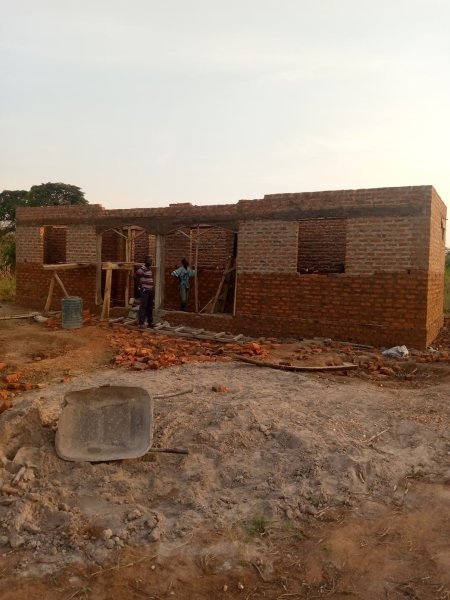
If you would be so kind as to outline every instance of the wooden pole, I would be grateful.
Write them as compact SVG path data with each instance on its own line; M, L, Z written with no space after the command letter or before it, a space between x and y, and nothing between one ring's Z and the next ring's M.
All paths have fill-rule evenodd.
M237 293L238 279L238 255L236 251L235 260L235 271L234 278L235 276L234 287L233 307L232 314L234 316L236 316ZM237 243L237 233L234 234L236 238L235 243Z
M125 260L127 263L131 261L131 229L129 226L127 229L127 236L125 244ZM130 294L129 295L130 285L130 273L126 271L125 294L125 307L128 307Z
M164 294L165 272L165 236L158 234L156 237L155 276L155 308L158 309L162 308L164 304Z
M66 297L70 296L69 295L62 281L56 271L55 271L53 275L54 278L61 288L65 296Z
M43 313L45 315L49 312L52 300L55 283L54 274L53 274L50 281L49 289L47 298Z
M195 300L195 312L198 313L199 311L198 285L198 263L199 241L199 225L197 225L196 247L195 252L195 264L194 268L195 272L194 282Z
M107 319L109 318L110 306L111 289L112 279L112 269L107 269L106 272L105 285L103 305L101 317L101 320Z
M102 233L98 233L96 237L96 290L95 301L96 305L102 304L102 295L101 291L102 275Z
M230 258L226 266L219 285L210 310L211 313L214 313L218 301L223 287L224 286L227 275L235 269L231 268L232 258Z

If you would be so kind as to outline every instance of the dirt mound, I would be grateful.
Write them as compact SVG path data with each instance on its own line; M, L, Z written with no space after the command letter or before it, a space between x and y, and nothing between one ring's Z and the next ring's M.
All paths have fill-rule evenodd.
M99 327L87 327L69 332L61 330L48 331L40 324L20 321L14 323L14 327L0 328L0 400L5 399L9 401L17 397L21 391L26 391L38 387L45 388L48 384L63 380L110 363L112 352L105 335L105 330ZM10 383L7 378L13 374L18 378Z
M54 358L74 351L83 345L83 341L70 334L62 332L56 335L53 333L42 331L36 331L32 337L28 332L23 333L19 333L9 340L2 352L2 360L13 366L23 365L24 360L30 360Z
M228 530L245 523L305 523L312 518L319 519L345 507L364 511L364 499L402 506L410 478L436 477L443 470L439 463L446 450L444 438L428 427L383 409L383 403L392 399L387 395L374 398L369 388L331 388L298 375L230 364L187 365L157 372L115 372L114 383L140 385L154 393L186 387L186 382L195 382L194 394L156 401L154 441L155 447L185 446L191 451L188 457L151 454L137 460L96 464L63 462L54 451L54 427L61 409L63 391L112 382L110 370L47 389L45 399L36 394L0 416L0 443L4 452L0 474L2 493L0 497L0 542L6 550L21 548L32 552L33 558L21 563L24 574L42 570L53 571L70 562L106 564L120 547L159 544L167 551L209 524ZM226 384L231 392L216 394L211 388L218 383Z

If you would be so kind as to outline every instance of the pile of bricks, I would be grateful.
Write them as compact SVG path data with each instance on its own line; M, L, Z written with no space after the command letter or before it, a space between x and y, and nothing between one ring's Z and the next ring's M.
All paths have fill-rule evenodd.
M23 382L22 379L21 374L17 372L6 373L7 369L7 365L4 363L0 363L0 389L0 414L12 406L12 398L17 392L24 391L30 391L33 387L31 383Z
M234 344L223 344L211 341L188 340L154 333L143 333L119 327L110 338L111 345L118 350L113 361L116 366L137 370L145 370L165 368L176 365L181 365L192 362L226 362L232 360L231 353L249 356L265 357L268 353L268 349L259 343L251 342L244 345Z

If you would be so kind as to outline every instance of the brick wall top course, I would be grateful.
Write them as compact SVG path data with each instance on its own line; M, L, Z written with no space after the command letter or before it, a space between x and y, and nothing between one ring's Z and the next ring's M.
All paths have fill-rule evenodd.
M431 196L435 189L431 186L415 186L411 187L380 188L279 194L266 195L263 199L249 200L240 200L234 204L200 206L187 203L172 204L168 207L121 209L108 210L98 204L78 206L36 207L22 207L17 210L17 225L33 224L40 225L51 224L94 223L100 228L115 226L119 223L141 224L152 232L167 233L170 227L175 227L181 223L216 222L227 222L235 224L242 220L275 217L285 219L307 218L317 216L328 216L345 217L369 215L417 215L426 216L430 214L431 206Z

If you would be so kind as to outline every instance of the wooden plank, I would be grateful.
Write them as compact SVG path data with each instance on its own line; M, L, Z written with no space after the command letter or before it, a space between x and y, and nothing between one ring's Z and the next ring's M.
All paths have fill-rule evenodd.
M108 269L106 272L105 287L104 294L104 298L101 316L101 320L107 319L109 318L110 306L111 291L112 277L112 269Z
M74 269L87 267L96 265L94 264L96 263L63 263L59 264L45 264L41 267L45 270L72 270Z
M111 324L117 323L125 321L125 318L123 317L117 317L119 318L115 318L109 319L108 323Z
M131 260L131 230L129 226L127 229L127 236L125 244L125 259L128 264ZM130 288L130 273L126 274L125 290L124 297L125 307L128 307L129 303L130 293L129 294Z
M197 225L197 236L196 240L195 261L195 268L194 266L195 274L194 281L195 301L195 312L197 313L199 312L199 308L198 285L198 265L199 243L199 225Z
M102 270L114 269L115 270L122 269L126 270L126 269L130 270L134 268L134 266L141 266L141 263L131 262L106 262L102 263Z
M96 236L96 290L95 301L96 305L102 305L102 294L101 290L102 274L102 234L98 233Z
M17 319L30 318L40 314L39 312L34 312L30 313L4 316L0 317L0 321L15 319Z
M52 275L52 277L50 281L49 289L47 298L43 313L45 315L47 315L51 305L53 294L55 283L54 275Z
M69 295L62 281L56 271L55 271L53 275L54 278L61 288L65 296L66 297L70 296Z
M179 233L183 235L190 240L191 240L191 236L185 233L184 231L180 230L176 230L176 233Z
M142 236L144 234L148 232L144 229L140 231L134 236L133 240L134 239L135 240ZM136 231L135 229L134 231Z
M225 280L223 286L222 291L217 303L218 308L218 312L224 313L225 309L228 293L230 285L230 275L235 269L235 267L230 267L225 274ZM233 260L231 257L229 265Z
M214 332L207 332L204 334L197 334L193 331L180 331L176 332L174 328L169 328L165 326L158 328L158 326L152 329L161 334L179 337L194 339L213 341L216 341L220 343L230 343L234 338L219 339L221 338L214 338ZM143 330L138 327L133 325L129 325L124 322L123 324L126 328L149 332L149 330ZM244 338L236 343L242 344L251 338Z
M232 258L230 258L225 269L218 287L213 303L209 312L212 314L214 313L216 306L226 279L227 274L230 268L231 262L232 262Z
M309 372L332 371L346 371L356 369L359 366L351 363L343 363L342 365L322 366L307 366L281 365L279 364L266 362L234 354L233 357L236 360L257 366L281 370L296 372Z
M244 337L244 335L243 334L239 334L233 337L233 341L237 341Z
M223 337L222 336L227 332L223 331L218 333L217 333L213 335L213 338Z
M113 229L114 232L120 236L124 237L126 240L127 236L120 231L116 229Z
M164 303L165 263L165 241L164 236L158 234L156 238L155 261L156 265L155 276L155 309L157 310L161 309Z
M237 263L238 259L236 256L235 262L235 266L236 272L235 270L234 290L233 305L232 314L234 318L236 315L237 296L238 276L238 265Z
M207 303L207 304L198 312L203 313L210 304L214 301L215 297L215 296L211 298Z

